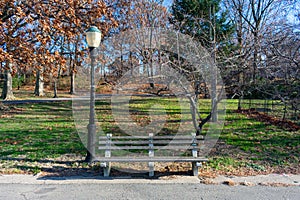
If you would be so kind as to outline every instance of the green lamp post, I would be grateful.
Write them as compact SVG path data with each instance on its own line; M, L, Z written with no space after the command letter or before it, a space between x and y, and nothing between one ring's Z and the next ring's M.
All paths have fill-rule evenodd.
M94 74L96 62L97 53L97 49L99 46L101 41L101 37L102 35L100 30L95 26L91 26L86 32L86 40L89 48L91 63L91 73L90 94L90 108L88 130L88 136L87 151L87 155L85 159L86 162L91 162L94 160L95 152L95 141L96 134L95 113L95 85Z

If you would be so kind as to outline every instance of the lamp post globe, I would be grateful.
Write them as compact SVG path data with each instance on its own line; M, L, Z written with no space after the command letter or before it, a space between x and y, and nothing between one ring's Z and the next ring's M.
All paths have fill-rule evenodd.
M92 48L93 47L95 48L99 47L101 40L102 34L100 30L95 26L91 26L86 32L86 39L88 46L88 47Z
M96 133L95 114L95 86L94 73L96 64L97 50L100 44L102 35L100 30L95 26L92 26L87 30L86 35L86 41L88 45L90 54L91 64L90 91L90 108L88 130L88 131L87 154L85 160L87 162L93 162L95 158Z

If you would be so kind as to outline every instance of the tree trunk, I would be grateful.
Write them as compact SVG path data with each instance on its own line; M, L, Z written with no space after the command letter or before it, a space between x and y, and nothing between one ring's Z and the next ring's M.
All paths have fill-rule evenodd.
M21 84L21 75L19 71L18 73L18 77L17 90L20 90Z
M133 78L133 73L134 69L133 65L133 61L132 58L133 60L132 56L132 52L130 50L129 55L130 65L131 75Z
M243 18L241 13L238 15L237 20L238 18L237 27L237 33L238 41L239 55L241 56L243 53ZM238 106L238 110L240 110L242 109L243 91L243 83L244 85L243 78L243 72L240 72L238 76L239 92ZM240 67L243 66L244 59L243 56L239 58L238 61ZM238 7L240 13L243 10L242 4L239 4Z
M149 50L150 57L148 62L148 64L150 60L150 63L150 86L153 90L155 86L154 83L153 75L154 77L153 66L153 53L154 53L152 49ZM151 28L150 37L150 48L151 48L153 37L153 28Z
M12 87L12 74L11 76L10 70L5 70L4 81L4 82L1 98L5 100L11 100L15 98L13 94Z
M210 8L210 17L212 24L210 27L210 37L212 44L213 50L212 55L213 63L214 61L212 68L211 67L212 72L211 87L212 87L211 96L211 108L212 118L212 122L217 122L218 118L217 113L217 68L216 63L217 65L216 58L217 54L216 41L216 33L215 31L216 29L214 15L215 17L215 9L213 3Z
M198 120L199 116L197 107L198 103L197 100L198 102L198 97L197 94L194 100L193 97L189 96L188 97L188 98L190 102L190 108L192 117L193 125L196 131L196 135L200 135L201 131L201 128L199 127L199 120L201 120L201 119ZM196 117L198 116L198 118Z
M44 96L44 83L43 76L41 70L38 70L36 76L36 82L34 94L37 96Z
M59 66L58 69L57 77L54 78L53 86L54 94L53 98L57 98L58 97L57 92L57 87L58 89L57 85L59 84L57 84L60 78L61 70L61 69Z
M70 76L71 80L70 91L69 93L71 94L75 94L76 93L75 86L75 73L73 69L72 68Z
M155 87L153 76L154 76L153 68L153 64L152 57L153 55L151 51L151 55L150 60L151 58L150 63L149 71L150 75L149 73L150 77L150 81L149 79L150 83L151 84L149 84L152 89L156 88Z
M253 73L252 80L255 85L256 82L256 75L257 71L258 59L258 37L257 30L255 30L254 35L254 47L253 62Z
M57 98L58 97L57 94L57 81L59 80L55 79L54 81L53 88L54 95L53 98Z
M242 108L242 102L244 98L244 74L242 71L239 75L239 81L238 79L239 85L239 93L238 106L238 110L241 110Z

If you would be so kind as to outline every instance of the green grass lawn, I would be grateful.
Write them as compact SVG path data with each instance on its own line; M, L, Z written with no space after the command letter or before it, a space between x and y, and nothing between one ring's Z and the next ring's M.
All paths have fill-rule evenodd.
M19 156L35 160L50 157L56 157L62 154L71 153L84 153L82 144L79 141L72 117L71 106L71 102L60 102L62 103L42 104L32 104L16 105L12 111L2 116L0 120L1 124L0 132L1 152L1 157L19 157Z
M76 130L72 114L72 102L61 102L57 103L47 103L15 105L8 111L0 114L0 168L16 168L18 165L8 162L15 159L28 160L34 164L46 159L53 159L68 154L72 154L84 157L86 150L79 137ZM244 115L233 112L237 109L237 100L227 100L227 112L225 124L219 139L218 143L209 156L210 161L206 167L207 168L219 170L234 170L242 167L262 171L269 167L284 168L299 168L300 142L300 131L289 132L272 125L266 125L253 119L249 119ZM154 109L153 114L158 116L164 113L152 105L161 105L157 108L164 108L166 115L166 123L159 134L175 134L178 130L180 119L186 120L191 117L187 108L182 115L179 104L176 99L168 98L161 99L155 98L135 98L131 99L130 103L131 119L142 126L144 126L150 123L148 112ZM112 116L110 104L109 100L103 100L96 103L97 118L102 128L105 133L114 133L123 134L122 130L117 127ZM200 105L201 110L203 117L208 111L209 101L203 100ZM26 165L22 165L21 170L26 169ZM32 171L36 171L36 168L31 168Z

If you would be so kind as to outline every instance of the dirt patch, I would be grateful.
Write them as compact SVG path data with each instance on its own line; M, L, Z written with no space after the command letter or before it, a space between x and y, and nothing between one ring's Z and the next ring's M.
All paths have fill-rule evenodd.
M99 163L88 164L83 162L84 158L82 156L74 155L64 155L55 159L31 161L25 158L6 160L2 160L0 164L0 174L36 174L43 177L81 176L91 177L98 176L103 176L103 170ZM231 176L246 176L265 175L274 173L281 174L300 174L300 166L289 167L265 167L266 170L260 171L247 167L229 167L225 170L218 170L209 167L209 165L204 164L202 168L199 169L199 178L203 183L210 184L208 180L212 178L215 178L220 175ZM159 178L164 177L168 179L179 175L187 176L192 175L192 170L191 163L182 162L176 163L169 162L171 163L155 163L155 178ZM127 176L134 177L141 177L148 178L148 168L147 163L112 163L111 177L118 177Z
M273 117L264 113L256 111L255 109L240 109L242 110L238 110L235 112L243 114L250 118L254 119L258 121L264 122L264 123L273 125L289 131L296 131L300 130L300 126L292 122L287 120L283 120L275 117Z
M269 166L265 165L263 170L259 170L249 167L243 167L245 166L239 167L230 167L230 166L225 169L219 170L217 170L213 168L206 167L200 168L200 169L199 173L201 177L208 178L214 178L218 176L218 175L231 176L254 176L259 175L278 174L300 174L300 164L295 164L295 165L287 167L283 166Z

